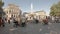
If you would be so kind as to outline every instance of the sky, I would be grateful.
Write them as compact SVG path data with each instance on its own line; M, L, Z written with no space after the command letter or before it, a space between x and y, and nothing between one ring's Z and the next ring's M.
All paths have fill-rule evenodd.
M24 12L29 12L31 9L31 2L33 5L33 10L36 11L44 10L46 13L48 15L50 11L50 7L55 3L59 2L60 0L3 0L4 4L5 2L4 7L7 7L9 3L10 4L14 4L18 6L19 6L20 9Z

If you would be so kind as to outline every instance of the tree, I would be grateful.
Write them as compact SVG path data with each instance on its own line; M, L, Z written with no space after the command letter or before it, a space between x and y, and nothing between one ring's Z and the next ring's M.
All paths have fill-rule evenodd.
M50 9L50 15L53 16L60 16L60 2L56 3L58 4L53 4Z
M1 18L4 14L5 16L5 14L2 8L4 4L5 3L1 1L3 0L0 0L0 16Z
M0 6L1 8L4 4L5 3L1 1L3 0L0 0Z

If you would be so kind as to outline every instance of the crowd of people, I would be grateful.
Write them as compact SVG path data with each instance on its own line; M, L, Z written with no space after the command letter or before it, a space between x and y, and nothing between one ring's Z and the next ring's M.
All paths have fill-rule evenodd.
M6 23L10 24L11 22L11 21L6 19L2 19L2 17L0 17L0 27L5 27L5 23ZM14 27L22 26L23 28L26 24L26 21L21 23L20 25L17 20L13 19L13 24L14 22L13 27Z
M20 24L19 24L17 20L13 19L14 27L22 26L22 27L26 26L27 20L28 19L25 20L23 19ZM8 21L6 19L2 19L0 16L0 27L4 27L5 25L5 21ZM46 18L41 21L45 24L48 24L50 20L50 18ZM37 23L35 24L39 23L39 20L36 19L35 18L33 23ZM8 20L9 25L10 24L10 20ZM58 22L58 20L55 20L55 22Z

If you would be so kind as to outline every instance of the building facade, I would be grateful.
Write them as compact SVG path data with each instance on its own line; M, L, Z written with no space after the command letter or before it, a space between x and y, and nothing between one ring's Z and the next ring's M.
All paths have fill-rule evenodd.
M25 16L27 19L28 20L33 20L34 19L41 20L46 18L46 12L42 11L35 11L37 12L29 13L25 14Z
M13 19L18 20L21 18L21 13L22 13L21 9L18 8L20 7L13 4L8 4L8 7L4 8L4 13L5 11L7 20Z
M46 12L42 11L36 11L38 12L34 12L36 13L35 17L39 20L41 19L45 19L46 17Z

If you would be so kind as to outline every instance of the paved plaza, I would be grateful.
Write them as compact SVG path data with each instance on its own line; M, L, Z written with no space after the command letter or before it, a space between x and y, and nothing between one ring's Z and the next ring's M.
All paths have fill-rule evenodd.
M0 27L0 34L60 34L60 23L50 23L47 25L46 25L39 23L37 24L33 23L29 23L25 26L27 27L16 27L18 28L13 27L13 23L10 24L6 23L5 27Z

